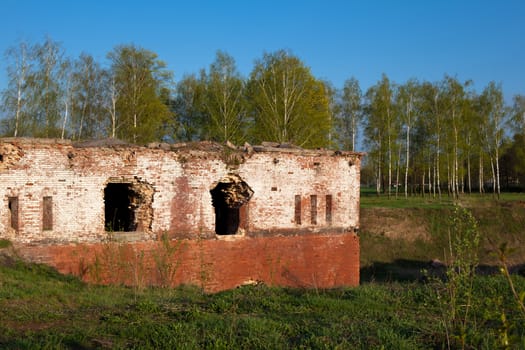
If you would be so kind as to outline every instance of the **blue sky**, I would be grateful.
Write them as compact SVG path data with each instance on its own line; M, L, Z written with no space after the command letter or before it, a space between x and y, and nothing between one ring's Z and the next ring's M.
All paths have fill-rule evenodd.
M393 82L402 83L411 78L429 81L441 80L445 74L455 76L461 81L472 79L476 90L480 91L490 81L501 83L508 103L515 94L525 94L525 0L444 0L438 1L382 0L363 1L345 0L276 0L213 1L199 0L176 1L96 0L0 0L0 53L23 39L33 43L42 41L46 35L61 43L68 56L77 57L83 50L104 64L106 55L115 45L131 43L157 53L173 72L177 82L185 74L196 73L202 68L207 68L214 59L217 50L223 50L234 58L242 75L248 76L256 59L261 58L263 53L284 49L289 50L303 61L317 78L328 80L341 89L345 80L353 76L358 79L363 90L376 83L384 72ZM0 91L6 87L6 63L3 57L0 61Z

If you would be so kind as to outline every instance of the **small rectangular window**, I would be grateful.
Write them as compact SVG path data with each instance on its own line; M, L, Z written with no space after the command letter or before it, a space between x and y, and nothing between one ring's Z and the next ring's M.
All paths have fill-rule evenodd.
M301 211L302 213L301 206L301 197L300 195L296 195L295 198L295 223L299 225L301 224Z
M9 214L10 220L10 224L9 222L10 227L16 231L18 231L19 227L18 212L19 210L18 197L8 197L8 208L10 215Z
M331 225L332 221L332 195L326 195L325 200L326 204L325 211L326 219L326 223L327 225Z
M312 195L310 196L311 210L311 224L316 225L317 223L317 195Z
M43 198L43 210L42 227L44 231L53 229L53 218L52 197L50 196L46 196L44 197Z

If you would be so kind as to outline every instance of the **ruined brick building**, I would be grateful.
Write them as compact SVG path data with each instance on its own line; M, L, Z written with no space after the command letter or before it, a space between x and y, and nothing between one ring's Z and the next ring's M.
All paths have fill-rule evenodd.
M306 150L287 145L268 144L238 148L207 142L184 144L153 144L142 147L111 141L75 144L64 140L5 138L0 140L0 237L11 240L22 255L35 261L50 264L62 272L76 274L87 280L103 282L182 284L196 284L211 292L258 281L270 284L304 287L331 287L359 284L359 243L356 231L359 225L359 199L360 153L323 150ZM137 281L137 271L143 275Z

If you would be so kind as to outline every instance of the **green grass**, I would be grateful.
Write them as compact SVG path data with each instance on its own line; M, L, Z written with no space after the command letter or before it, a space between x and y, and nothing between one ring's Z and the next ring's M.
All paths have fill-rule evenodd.
M148 288L139 293L129 288L118 286L95 286L85 284L74 278L60 275L50 268L18 262L15 266L0 266L0 349L33 349L38 348L69 349L114 348L157 349L175 348L182 349L296 349L423 349L442 348L446 342L445 334L440 325L440 309L430 284L414 283L365 283L359 287L328 290L305 290L267 287L262 285L244 287L215 294L204 294L196 287L181 287L176 289ZM501 309L519 326L512 333L520 344L525 344L525 324L512 313L512 301L505 281L499 277L479 277L476 288L477 298L484 302L484 307L473 310L473 317L477 317L478 322L469 339L476 348L495 348L498 344L497 333ZM525 290L525 278L516 278L517 287ZM500 304L486 304L491 300L501 300Z
M360 205L363 208L372 208L376 207L389 208L420 208L439 209L453 206L454 201L446 195L442 195L441 198L435 198L429 195L424 197L417 195L409 196L405 198L403 193L398 193L396 197L394 191L391 195L390 198L385 194L376 195L375 189L369 188L361 188Z
M401 198L397 199L378 196L365 189L365 194L361 198L361 228L360 233L362 280L416 280L421 277L420 270L426 268L431 260L436 259L446 262L448 249L448 235L454 202L447 197L441 200L418 197ZM476 194L460 196L456 203L471 210L478 223L478 227L481 237L481 244L478 252L483 266L488 270L497 270L497 260L494 254L502 243L506 243L516 251L508 258L512 265L525 264L525 194L503 193L498 201L491 195L482 195ZM398 235L393 237L383 233L378 227L384 227L391 223L404 223L398 228ZM415 237L412 232L427 231L424 237ZM374 230L370 230L366 225L371 220L375 222Z
M12 244L10 240L6 239L0 239L0 249L2 249L6 248L11 247Z
M366 187L361 189L360 200L360 204L362 208L372 208L376 207L387 208L421 208L436 209L451 208L456 202L469 207L489 206L496 202L510 202L525 201L525 193L501 193L499 200L491 193L486 193L482 195L478 193L466 194L462 194L456 200L445 192L442 193L441 197L427 194L425 196L417 195L409 195L406 199L403 192L396 194L392 191L390 199L387 194L377 195L374 188Z

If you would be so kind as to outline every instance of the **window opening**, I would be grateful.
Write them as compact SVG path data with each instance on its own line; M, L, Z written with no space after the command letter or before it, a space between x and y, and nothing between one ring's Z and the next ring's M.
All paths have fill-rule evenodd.
M299 195L295 195L295 223L299 225L301 224L301 216L302 212L301 207L301 196Z
M316 225L317 223L317 195L312 195L310 196L311 212L311 224Z
M16 231L18 231L19 227L18 213L19 209L18 197L8 197L8 208L10 213L9 218L10 216L10 224L9 222L10 227Z
M136 177L132 180L128 181L121 181L118 179L113 182L109 182L104 190L105 212L105 230L110 231L132 232L134 231L151 233L153 217L153 199L155 190L153 186Z
M237 175L229 174L218 183L210 192L212 199L212 204L215 210L215 233L219 235L233 235L237 233L242 224L242 219L246 219L241 215L240 210L251 198L253 194L253 190Z
M131 201L133 194L130 183L108 183L104 191L105 211L105 227L107 231L123 231L127 232L136 230L134 210L132 210Z
M50 196L47 196L43 197L43 213L42 222L43 226L42 227L44 231L53 229L53 218L52 201L52 197Z
M329 225L331 225L332 221L332 195L326 195L325 202L326 200L325 216L326 214L326 223Z

